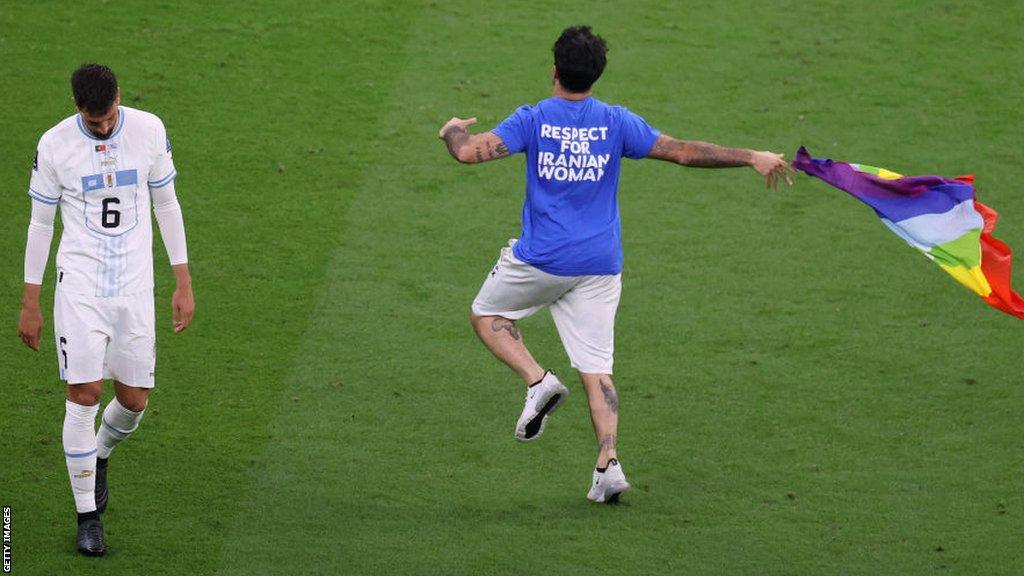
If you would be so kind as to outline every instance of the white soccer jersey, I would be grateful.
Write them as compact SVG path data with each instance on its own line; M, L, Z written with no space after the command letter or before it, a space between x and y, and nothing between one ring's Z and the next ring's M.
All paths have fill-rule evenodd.
M63 230L57 257L57 278L62 290L101 297L123 296L153 290L152 229L150 190L171 184L176 175L172 159L171 147L161 120L148 112L120 106L117 124L109 139L101 140L86 130L78 113L64 120L46 132L40 139L33 168L29 194L36 201L60 205Z

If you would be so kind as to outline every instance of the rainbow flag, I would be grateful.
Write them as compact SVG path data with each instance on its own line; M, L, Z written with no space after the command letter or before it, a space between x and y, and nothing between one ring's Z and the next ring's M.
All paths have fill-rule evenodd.
M950 179L937 176L906 176L878 167L814 158L801 146L793 163L793 167L843 190L873 208L886 226L993 307L1020 318L1024 318L1024 301L1011 287L1012 254L1008 246L991 235L999 214L976 199L972 175Z

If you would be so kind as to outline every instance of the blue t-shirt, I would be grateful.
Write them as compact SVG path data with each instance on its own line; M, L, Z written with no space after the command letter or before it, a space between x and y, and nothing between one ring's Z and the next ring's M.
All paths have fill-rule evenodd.
M617 193L621 160L623 156L635 159L646 158L660 134L641 117L620 106L611 106L593 97L577 101L553 97L540 102L535 106L523 105L492 131L500 137L511 153L526 152L526 192L522 215L522 233L513 250L516 257L550 274L563 276L619 274L622 269L622 248Z

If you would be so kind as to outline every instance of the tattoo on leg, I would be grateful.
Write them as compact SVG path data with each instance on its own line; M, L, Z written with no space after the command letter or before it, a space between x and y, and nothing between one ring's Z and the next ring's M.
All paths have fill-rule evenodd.
M599 441L599 445L602 450L609 449L615 449L616 447L617 439L615 435L606 435L601 437Z
M521 339L519 330L514 321L503 318L497 318L492 321L491 328L493 332L499 332L503 330L507 331L512 338L517 341Z
M611 385L601 382L601 390L604 396L606 402L611 412L617 414L618 406L618 400L616 391Z

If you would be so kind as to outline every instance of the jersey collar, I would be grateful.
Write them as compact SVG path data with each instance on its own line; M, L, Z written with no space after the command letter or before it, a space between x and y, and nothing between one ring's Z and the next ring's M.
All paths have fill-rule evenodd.
M97 141L107 141L112 139L119 135L125 124L126 120L123 106L118 106L118 122L115 128L112 132L110 136L105 139L99 138L86 129L82 121L81 115L76 113L76 123L82 133L89 139Z

